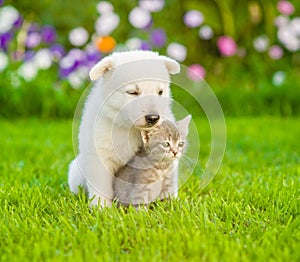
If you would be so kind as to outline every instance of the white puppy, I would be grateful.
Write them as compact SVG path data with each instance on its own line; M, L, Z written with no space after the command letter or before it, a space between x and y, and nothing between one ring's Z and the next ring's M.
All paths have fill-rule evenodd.
M175 121L170 107L171 103L169 84L170 83L169 74L177 74L181 69L177 62L169 58L150 51L129 51L116 53L106 57L93 67L90 72L91 79L96 81L86 101L82 115L79 133L79 155L70 163L68 181L71 192L78 193L78 186L82 186L88 191L89 197L93 197L92 205L110 206L113 198L113 183L114 175L118 169L126 164L135 154L141 144L141 139L139 129L148 129L160 123L163 118ZM174 196L178 190L174 188Z

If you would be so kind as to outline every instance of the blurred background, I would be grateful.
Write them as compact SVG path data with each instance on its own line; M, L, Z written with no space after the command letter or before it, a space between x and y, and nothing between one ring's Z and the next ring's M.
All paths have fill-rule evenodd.
M192 81L199 82L203 79L210 85L217 96L226 115L231 116L269 115L284 116L300 115L300 1L272 0L163 0L94 1L88 0L56 1L42 0L33 2L28 0L0 0L0 116L5 118L34 116L44 118L69 118L73 116L76 105L82 93L90 83L88 73L91 67L103 57L114 51L139 49L154 50L171 57L188 67L187 75ZM175 97L177 91L173 89Z

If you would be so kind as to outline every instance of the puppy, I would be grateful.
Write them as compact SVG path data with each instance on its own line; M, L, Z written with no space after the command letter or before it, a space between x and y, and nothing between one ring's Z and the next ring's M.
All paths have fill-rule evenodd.
M118 52L104 58L93 67L90 72L90 78L95 81L84 107L79 132L79 155L70 163L68 177L69 188L72 192L77 193L79 185L84 187L92 199L91 205L110 206L114 195L113 188L114 174L132 158L142 144L140 129L149 129L161 123L164 118L174 122L174 117L171 111L170 74L178 74L181 66L174 60L151 51L129 51L127 52Z

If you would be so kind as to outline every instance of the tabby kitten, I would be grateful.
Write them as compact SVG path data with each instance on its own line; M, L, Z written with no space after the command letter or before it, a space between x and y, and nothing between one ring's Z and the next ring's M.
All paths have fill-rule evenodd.
M115 174L114 185L114 196L119 205L129 206L130 204L137 207L140 205L151 203L158 199L163 199L170 196L176 196L178 188L177 182L178 180L178 175L175 168L186 147L186 140L188 132L188 127L191 117L190 115L174 124L167 120L163 121L161 125L153 128L149 131L141 131L143 145L133 158Z

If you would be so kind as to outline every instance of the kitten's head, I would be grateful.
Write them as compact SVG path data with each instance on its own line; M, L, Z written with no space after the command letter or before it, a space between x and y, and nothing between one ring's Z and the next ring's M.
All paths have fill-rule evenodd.
M158 126L149 131L141 131L141 133L144 145L146 147L150 150L150 153L153 158L159 160L164 160L168 159L173 160L181 157L185 150L187 141L188 128L190 121L191 117L189 114L187 117L174 123L168 120L164 120L161 125Z

